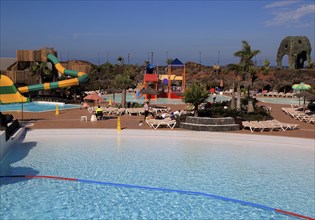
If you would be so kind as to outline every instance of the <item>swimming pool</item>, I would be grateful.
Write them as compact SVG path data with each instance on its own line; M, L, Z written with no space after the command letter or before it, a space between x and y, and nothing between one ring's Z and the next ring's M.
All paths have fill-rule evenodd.
M15 178L0 178L1 188L0 213L3 219L152 219L296 219L282 214L221 198L229 198L281 209L309 216L315 217L314 181L314 151L313 140L307 139L234 134L182 131L123 130L119 135L116 130L106 129L75 130L67 129L28 130L22 143L15 146L1 162L1 175L35 175L77 178L83 181L73 181L44 178L39 179ZM218 195L213 197L206 195Z
M20 103L16 104L12 104L0 105L0 112L15 111L22 111L22 107L24 112L36 112L55 111L56 109L56 105L58 105L58 109L61 110L68 109L79 108L80 106L81 105L73 104L67 104L59 102L47 102L37 101L39 102L35 102L23 103L23 105Z

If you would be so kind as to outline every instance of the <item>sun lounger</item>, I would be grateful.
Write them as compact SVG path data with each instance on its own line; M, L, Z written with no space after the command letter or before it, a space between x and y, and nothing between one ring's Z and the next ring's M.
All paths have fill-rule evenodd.
M292 130L298 128L298 124L294 124L281 122L275 119L271 120L265 121L270 123L272 124L280 126L283 131L285 131L289 129L290 130Z
M271 131L283 129L282 128L280 125L276 125L276 124L264 121L259 121L261 122L255 121L243 121L242 124L244 129L247 128L248 128L252 131L250 132L259 131L261 132L266 131Z
M144 113L144 109L142 108L127 108L126 111L127 114L132 115L142 115Z
M304 120L308 123L312 123L315 124L315 115L311 115L313 116L310 116Z
M251 132L258 131L263 131L263 127L259 124L255 124L249 121L244 121L242 122L243 128L243 129L248 128L249 128Z
M260 121L259 123L264 127L263 131L266 130L271 132L272 131L282 130L282 127L279 125L271 123L267 121Z
M151 128L156 129L160 127L161 126L166 126L170 128L171 129L173 129L174 128L176 124L176 120L172 120L171 118L167 118L163 119L147 119L146 122Z

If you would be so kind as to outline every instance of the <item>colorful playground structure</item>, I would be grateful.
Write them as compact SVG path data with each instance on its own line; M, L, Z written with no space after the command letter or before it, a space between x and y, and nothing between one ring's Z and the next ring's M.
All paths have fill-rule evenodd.
M186 86L186 74L185 65L181 61L176 58L172 63L168 65L167 74L160 74L154 73L154 67L152 64L148 64L144 76L144 80L143 84L139 84L136 90L137 98L142 98L140 90L149 88L155 90L157 94L143 94L146 99L150 99L154 100L158 98L180 99L182 98L182 94L185 90Z
M89 78L86 73L72 70L65 69L60 63L56 56L51 53L45 55L45 60L52 62L59 73L67 76L76 77L74 78L68 79L54 82L39 84L28 86L19 87L17 88L12 80L8 77L4 75L0 75L0 104L19 103L24 102L28 102L31 100L28 98L23 96L22 94L37 91L49 90L67 87L71 86L75 86L86 82Z

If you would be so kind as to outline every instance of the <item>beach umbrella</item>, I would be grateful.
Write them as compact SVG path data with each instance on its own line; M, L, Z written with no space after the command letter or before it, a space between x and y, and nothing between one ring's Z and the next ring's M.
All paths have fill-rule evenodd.
M94 93L89 95L88 95L82 99L85 101L90 101L99 102L103 100L103 98L102 98L98 95Z
M304 84L303 82L299 84L294 84L292 87L292 89L299 90L306 90L311 88L312 87L308 84Z
M298 92L295 96L299 98L299 105L300 103L300 98L303 98L304 102L304 106L305 105L305 101L307 100L311 100L315 99L315 95L309 92L305 91L299 93Z

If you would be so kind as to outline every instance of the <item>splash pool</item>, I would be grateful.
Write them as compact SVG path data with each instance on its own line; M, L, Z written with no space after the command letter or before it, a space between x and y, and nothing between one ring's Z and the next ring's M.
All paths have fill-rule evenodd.
M13 104L0 105L0 112L15 111L22 111L22 108L24 112L36 112L55 111L56 109L56 105L58 105L58 109L61 110L68 109L79 108L80 106L81 105L73 104L67 104L59 102L45 102L37 101L39 102L34 102Z
M256 207L250 204L259 204L263 207L272 207L308 216L315 217L315 200L314 196L315 166L313 140L308 139L232 134L220 133L181 131L124 130L119 134L114 130L105 129L77 130L64 129L52 130L29 130L20 144L14 146L1 162L1 176L44 176L48 178L0 178L1 184L0 216L4 219L172 219L296 219L268 209ZM64 179L53 179L48 176L67 177ZM66 178L74 178L81 181L73 181ZM240 204L236 201L246 201Z

